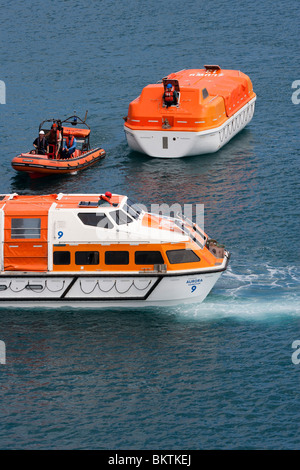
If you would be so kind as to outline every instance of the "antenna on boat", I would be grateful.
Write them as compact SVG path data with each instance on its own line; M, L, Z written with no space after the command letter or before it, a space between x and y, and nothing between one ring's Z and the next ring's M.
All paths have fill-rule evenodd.
M86 110L85 116L83 121L85 124L87 116L88 112L88 110Z

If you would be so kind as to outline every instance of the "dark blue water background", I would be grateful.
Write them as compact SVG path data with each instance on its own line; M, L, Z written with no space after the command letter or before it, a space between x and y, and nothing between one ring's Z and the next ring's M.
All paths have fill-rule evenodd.
M7 364L0 364L0 449L300 449L299 366L292 362L292 342L300 338L299 317L299 106L292 103L292 81L299 79L299 9L296 1L186 1L168 9L159 1L56 1L17 1L9 3L0 2L0 40L1 54L0 77L6 84L6 105L0 105L1 192L29 194L113 191L124 194L141 203L203 203L205 207L205 231L225 244L232 254L230 266L203 304L146 310L1 310L0 339L6 343ZM216 154L173 160L152 159L130 151L125 140L122 117L126 115L129 102L137 96L146 84L156 82L169 73L186 68L201 68L208 63L245 72L252 80L258 98L254 118L244 131ZM104 146L108 158L79 175L30 181L14 172L10 163L14 155L31 148L40 122L46 118L66 118L75 110L82 117L88 109L88 122L92 129L92 144Z

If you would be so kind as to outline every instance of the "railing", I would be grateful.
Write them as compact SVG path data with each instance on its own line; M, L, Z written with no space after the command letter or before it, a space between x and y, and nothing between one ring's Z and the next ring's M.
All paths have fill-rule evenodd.
M185 233L196 243L202 248L203 250L204 246L197 237L193 236L191 230L187 227L185 223L192 227L193 230L203 238L204 242L205 242L207 238L202 231L198 228L196 224L192 222L189 218L180 213L175 214L180 220L175 220L176 225L182 229L184 233Z

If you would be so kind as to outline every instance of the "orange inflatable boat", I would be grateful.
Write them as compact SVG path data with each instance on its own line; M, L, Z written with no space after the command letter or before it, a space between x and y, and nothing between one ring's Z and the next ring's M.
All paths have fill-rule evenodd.
M13 158L12 162L12 166L15 170L28 173L31 178L36 178L48 175L65 174L74 174L89 167L105 157L107 153L100 147L90 149L90 129L84 120L75 115L62 121L53 119L43 121L39 127L39 136L34 142L34 149L28 152L23 153Z
M133 150L147 154L153 157L172 158L216 152L230 140L250 122L253 116L256 98L250 78L240 71L222 69L217 65L206 65L204 69L189 69L170 74L159 83L146 86L142 91L141 95L129 104L128 115L124 118L125 122L124 129L129 147Z

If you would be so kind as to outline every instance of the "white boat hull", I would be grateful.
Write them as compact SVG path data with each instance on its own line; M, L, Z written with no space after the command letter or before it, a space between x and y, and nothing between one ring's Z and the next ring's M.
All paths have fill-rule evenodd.
M221 126L210 130L195 132L190 132L166 130L159 131L139 130L135 130L129 129L125 124L124 128L128 144L132 150L146 154L152 157L163 158L175 158L212 153L216 152L232 139L238 133L251 121L254 113L256 96L232 116Z
M55 307L55 308L64 306L71 307L97 308L120 307L137 307L171 305L182 303L201 302L205 299L217 281L221 274L227 267L229 257L225 256L223 263L216 268L203 269L195 272L172 274L107 274L103 275L87 274L32 274L3 274L0 278L0 307Z

